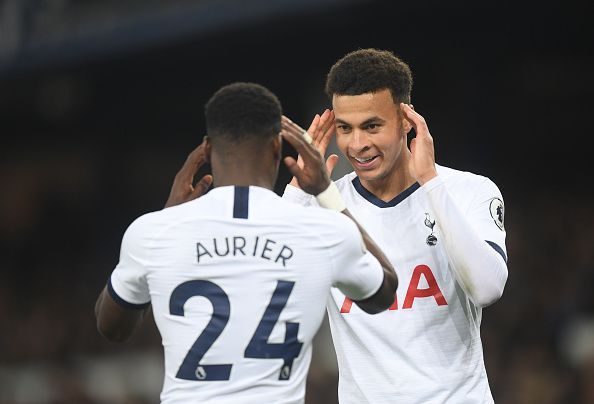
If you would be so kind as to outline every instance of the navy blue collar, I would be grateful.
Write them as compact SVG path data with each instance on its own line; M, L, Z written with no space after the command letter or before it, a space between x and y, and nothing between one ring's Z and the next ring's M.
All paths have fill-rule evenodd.
M249 211L249 186L234 186L234 202L233 217L236 218L247 219Z
M356 191L364 198L371 203L381 208L393 207L400 203L414 192L420 187L420 183L416 182L395 197L391 201L386 202L378 198L365 188L364 188L359 179L360 178L356 177L351 181Z

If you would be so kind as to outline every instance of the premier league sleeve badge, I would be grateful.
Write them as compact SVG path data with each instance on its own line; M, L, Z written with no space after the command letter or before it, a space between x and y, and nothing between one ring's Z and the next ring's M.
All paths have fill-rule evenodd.
M490 205L490 213L496 225L502 230L504 230L504 205L502 200L498 198L492 198Z

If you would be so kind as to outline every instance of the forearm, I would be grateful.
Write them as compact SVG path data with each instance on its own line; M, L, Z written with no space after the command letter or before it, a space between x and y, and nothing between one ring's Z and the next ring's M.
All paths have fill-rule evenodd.
M316 204L315 197L305 192L299 188L288 183L282 196L283 200L284 199L302 206L318 205Z
M362 237L366 250L378 260L383 270L384 280L379 290L371 297L362 301L356 301L357 305L369 313L375 313L383 310L393 304L395 294L398 284L398 279L392 264L379 247L372 239L363 227L357 221L347 209L343 209L342 213L351 219L357 226Z
M315 197L316 202L322 207L341 212L355 223L363 240L366 250L377 259L384 271L384 277L389 288L393 287L392 294L397 286L397 280L394 268L391 263L382 251L372 239L366 231L348 210L335 183L331 182L327 189Z
M95 307L95 312L98 330L101 335L108 340L114 342L123 342L128 340L142 324L144 317L150 308L149 306L141 310L126 310L119 306L108 294L107 288L104 288L97 300Z
M501 297L508 275L507 265L503 257L483 239L479 235L451 197L443 181L439 176L423 185L427 193L443 243L456 279L476 306L483 307L493 303Z

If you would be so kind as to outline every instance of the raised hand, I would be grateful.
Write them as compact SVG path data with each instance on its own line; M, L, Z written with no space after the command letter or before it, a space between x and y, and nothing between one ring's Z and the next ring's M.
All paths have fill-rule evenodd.
M312 138L312 143L319 151L323 155L325 155L327 147L332 137L335 132L334 115L333 111L326 109L322 115L316 114L311 123L307 131L308 135ZM306 131L285 116L282 117L282 129L295 134L302 134ZM339 158L336 154L331 154L326 161L326 166L329 177L337 163ZM298 155L297 163L301 168L303 165L303 161L301 155ZM299 187L297 179L294 176L290 183L294 186Z
M298 151L301 164L292 157L285 157L284 161L290 171L293 175L299 187L311 195L317 195L328 188L331 182L327 168L325 165L323 156L317 148L313 144L313 140L305 138L303 129L297 131L298 125L285 129L283 123L283 128L281 132L282 137L292 145Z
M206 143L204 140L199 146L190 153L182 167L175 177L168 200L165 205L165 208L177 205L197 198L203 195L208 189L212 183L213 179L212 175L205 175L194 185L194 177L200 168L207 162L206 150Z
M421 186L437 175L435 163L434 143L426 122L424 118L405 103L401 103L400 106L406 119L411 123L416 133L416 137L412 139L410 146L412 156L409 162L409 169L411 173Z

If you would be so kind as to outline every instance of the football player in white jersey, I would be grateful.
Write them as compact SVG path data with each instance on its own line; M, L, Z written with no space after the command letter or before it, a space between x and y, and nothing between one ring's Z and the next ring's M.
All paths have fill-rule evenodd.
M393 302L398 279L389 261L348 215L334 185L329 179L322 156L302 134L281 133L281 107L276 97L261 85L236 82L217 91L206 105L207 138L191 156L177 176L166 209L141 216L129 226L123 238L119 262L96 303L97 329L108 339L118 341L127 339L139 325L149 304L161 335L165 354L165 376L161 399L162 403L300 403L304 401L305 381L311 357L311 342L321 322L331 287L335 286L367 312L374 313L387 309ZM282 199L272 192L281 159L282 137L290 142L305 159L302 168L290 156L285 161L303 189L316 195L321 205L341 211L305 208ZM212 176L206 176L194 187L193 176L205 161L211 164ZM212 180L217 187L202 197Z
M390 52L364 48L348 54L333 66L327 78L326 91L332 101L333 109L315 117L309 130L319 150L324 153L334 130L326 124L334 120L337 146L355 170L335 182L349 210L384 251L395 268L400 282L395 303L389 310L376 316L370 316L360 310L339 289L333 289L328 305L329 319L339 367L339 399L341 403L472 404L493 402L484 365L480 329L482 309L498 300L502 294L508 275L505 241L503 199L496 185L485 177L435 164L433 140L425 120L410 105L412 77L409 67ZM317 203L299 189L294 179L285 191L284 198L306 205ZM302 129L287 119L283 123L286 129L300 134ZM417 136L407 145L407 135L413 127Z

